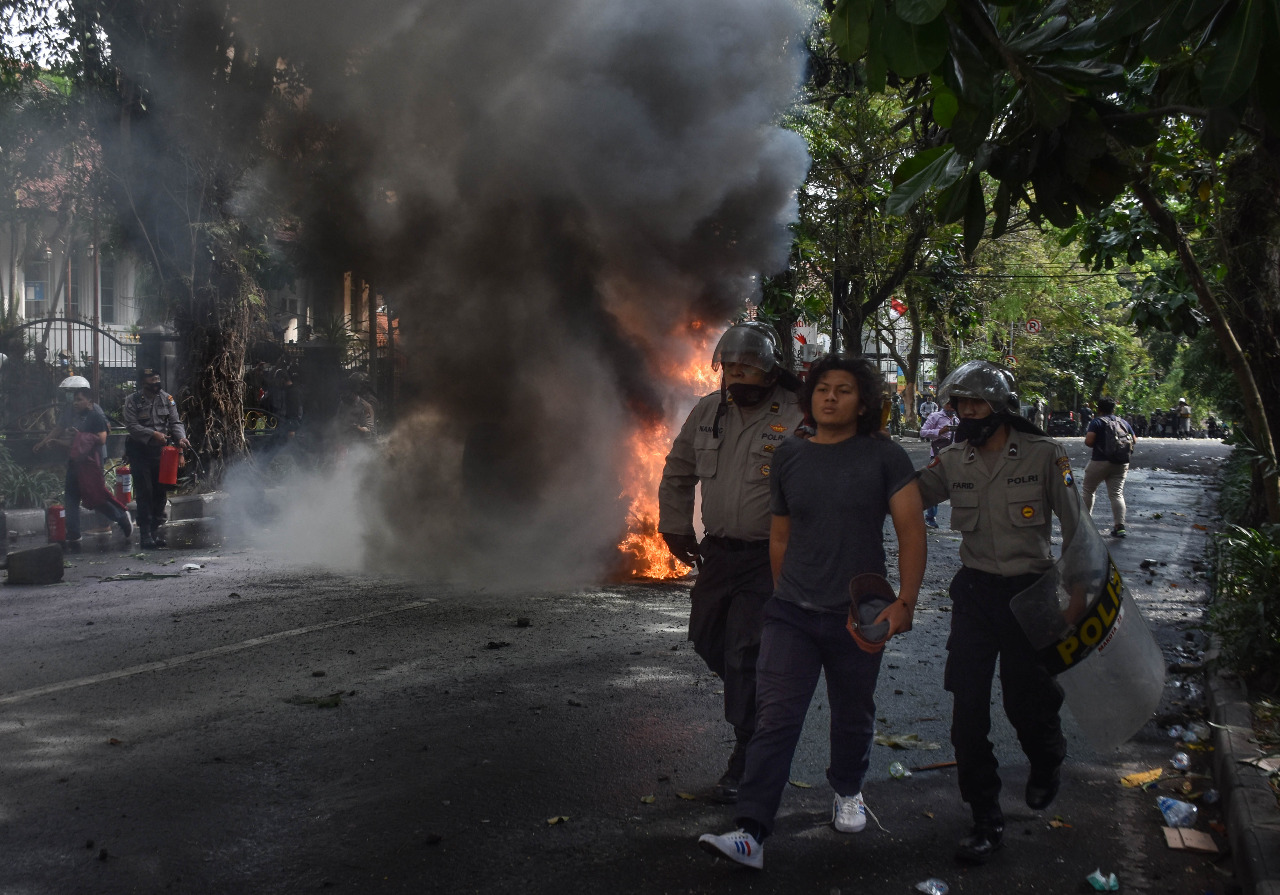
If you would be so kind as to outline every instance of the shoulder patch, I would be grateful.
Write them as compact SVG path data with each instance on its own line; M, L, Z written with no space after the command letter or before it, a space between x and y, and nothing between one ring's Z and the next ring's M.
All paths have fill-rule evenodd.
M928 463L926 468L933 468L939 466L941 463L941 456L936 456Z

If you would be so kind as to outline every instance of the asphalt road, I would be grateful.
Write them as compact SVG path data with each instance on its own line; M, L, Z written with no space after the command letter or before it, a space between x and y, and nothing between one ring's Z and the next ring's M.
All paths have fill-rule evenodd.
M1167 849L1154 794L1120 787L1122 774L1164 766L1166 790L1209 787L1207 753L1192 751L1192 777L1172 772L1166 725L1198 716L1198 675L1171 675L1160 717L1113 755L1093 752L1072 721L1063 793L1048 812L1032 812L1020 800L1027 766L999 709L995 732L1006 783L1007 849L985 868L961 868L950 855L968 820L950 768L890 779L890 762L918 765L949 760L949 697L940 689L949 615L945 585L959 564L945 506L942 531L931 533L928 577L913 631L890 644L877 692L880 734L915 735L932 749L876 748L864 793L879 822L853 837L829 828L824 697L816 696L762 874L716 863L694 846L698 833L730 829L732 811L704 800L732 744L720 711L720 687L685 642L689 582L597 585L563 593L500 593L286 567L284 558L229 544L138 555L87 553L69 558L66 583L48 588L4 587L0 597L0 894L58 893L527 892L908 892L928 877L946 880L952 893L1083 892L1094 868L1117 873L1124 891L1193 895L1230 890L1230 860ZM1198 568L1212 520L1213 472L1228 450L1217 442L1143 440L1128 482L1130 536L1112 552L1171 664L1196 659L1207 584ZM1216 809L1203 804L1197 828L1208 832ZM1094 509L1100 528L1109 529L1105 494ZM923 444L903 444L924 463Z

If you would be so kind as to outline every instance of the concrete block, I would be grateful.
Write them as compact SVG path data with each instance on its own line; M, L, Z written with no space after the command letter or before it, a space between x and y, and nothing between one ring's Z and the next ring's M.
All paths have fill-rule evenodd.
M38 547L10 552L7 558L8 575L6 583L12 585L44 585L57 583L62 580L64 571L62 545L55 543Z

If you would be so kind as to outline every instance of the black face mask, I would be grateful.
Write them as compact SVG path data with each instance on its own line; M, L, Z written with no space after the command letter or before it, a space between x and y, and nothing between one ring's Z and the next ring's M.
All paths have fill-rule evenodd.
M736 405L743 407L753 407L761 403L773 386L756 385L741 383L735 383L727 386L727 390Z
M956 442L966 441L973 447L980 447L1004 424L1004 420L997 415L992 415L982 419L970 418L961 418L956 428L955 437Z

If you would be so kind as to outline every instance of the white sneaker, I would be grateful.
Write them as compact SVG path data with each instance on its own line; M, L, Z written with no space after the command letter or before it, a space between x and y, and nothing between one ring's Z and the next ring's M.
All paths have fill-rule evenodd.
M736 831L720 835L704 834L698 840L699 846L704 850L718 857L722 857L757 870L763 870L763 848L752 835L740 829Z
M834 799L832 824L837 831L845 833L856 833L862 831L866 825L866 816L867 810L861 792L852 796L846 797L836 794Z

